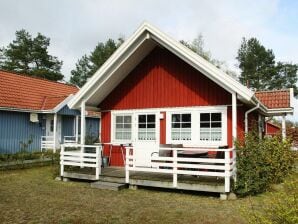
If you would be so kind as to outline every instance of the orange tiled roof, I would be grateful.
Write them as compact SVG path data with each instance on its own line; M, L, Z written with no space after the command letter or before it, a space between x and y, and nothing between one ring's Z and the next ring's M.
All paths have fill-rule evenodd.
M266 106L270 109L281 108L289 108L290 106L290 90L288 89L284 90L280 90L264 91L259 91L255 93L256 97Z
M61 83L38 78L31 77L0 70L0 107L14 108L17 109L40 110L49 110L53 109L67 97L71 94L75 94L78 90L78 88L74 86Z

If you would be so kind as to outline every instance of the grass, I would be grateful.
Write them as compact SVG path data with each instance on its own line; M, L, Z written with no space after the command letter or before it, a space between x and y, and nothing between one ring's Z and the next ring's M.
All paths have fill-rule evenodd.
M248 198L239 199L235 201L220 201L217 195L187 193L141 189L136 191L130 190L124 190L117 192L107 190L91 189L89 183L75 182L61 182L53 180L53 173L56 168L49 166L36 168L0 172L0 222L3 223L208 223L232 223L238 224L245 223L240 211L250 207L251 201L255 204L261 205L263 200L270 195L269 194Z

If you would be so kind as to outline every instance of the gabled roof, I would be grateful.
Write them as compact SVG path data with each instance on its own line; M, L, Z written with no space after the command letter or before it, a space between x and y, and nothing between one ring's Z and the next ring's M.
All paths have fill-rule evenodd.
M236 93L238 99L245 103L253 105L259 105L259 109L265 114L276 115L282 113L293 113L293 108L286 108L270 109L265 105L256 97L255 93L221 70L179 42L168 36L157 28L146 22L145 22L134 32L132 36L123 43L114 53L96 72L92 77L69 102L68 104L71 109L79 109L82 101L85 101L87 107L91 108L96 108L121 81L157 46L160 46L165 48L187 63L226 90L231 93Z
M267 107L270 109L281 108L288 108L292 106L290 105L291 99L291 93L290 89L286 89L284 90L280 90L262 91L257 91L255 94L258 99Z
M74 86L52 81L17 74L10 72L0 70L0 109L13 110L41 111L53 110L68 98L71 94L75 94L79 89Z
M223 88L232 93L236 92L239 98L245 101L250 101L254 94L253 92L225 73L189 49L179 42L173 39L150 24L145 22L139 27L129 39L122 44L112 56L108 59L85 85L81 89L69 103L70 108L80 108L80 103L84 98L87 106L96 107L129 73L153 48L159 45L165 48L189 64Z

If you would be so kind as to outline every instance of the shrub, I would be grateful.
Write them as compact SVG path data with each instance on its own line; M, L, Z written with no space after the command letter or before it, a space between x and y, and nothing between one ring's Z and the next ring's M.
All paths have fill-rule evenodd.
M277 183L282 182L287 175L291 172L294 165L295 155L293 151L291 151L291 143L287 140L283 141L278 137L259 139L258 134L252 132L247 134L244 140L235 142L237 157L237 181L234 186L234 190L237 194L245 196L246 195L252 195L266 191L272 183Z
M246 219L247 219L248 223L253 224L294 224L298 223L298 189L297 187L298 183L297 179L285 183L283 189L276 193L270 193L269 198L265 199L261 206L257 208L252 205L248 211L246 208L243 214Z

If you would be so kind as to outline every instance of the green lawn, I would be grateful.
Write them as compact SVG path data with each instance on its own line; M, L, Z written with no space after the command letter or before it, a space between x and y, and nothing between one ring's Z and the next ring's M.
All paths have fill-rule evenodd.
M140 189L136 191L130 190L124 190L117 192L105 190L91 189L88 183L74 182L62 182L53 180L53 167L42 167L29 169L10 171L0 171L0 223L218 223L245 223L240 211L244 208L249 208L251 202L261 205L264 198L268 197L268 193L256 197L241 199L234 201L220 201L217 195L183 193L179 192L163 192L155 190L150 190Z

